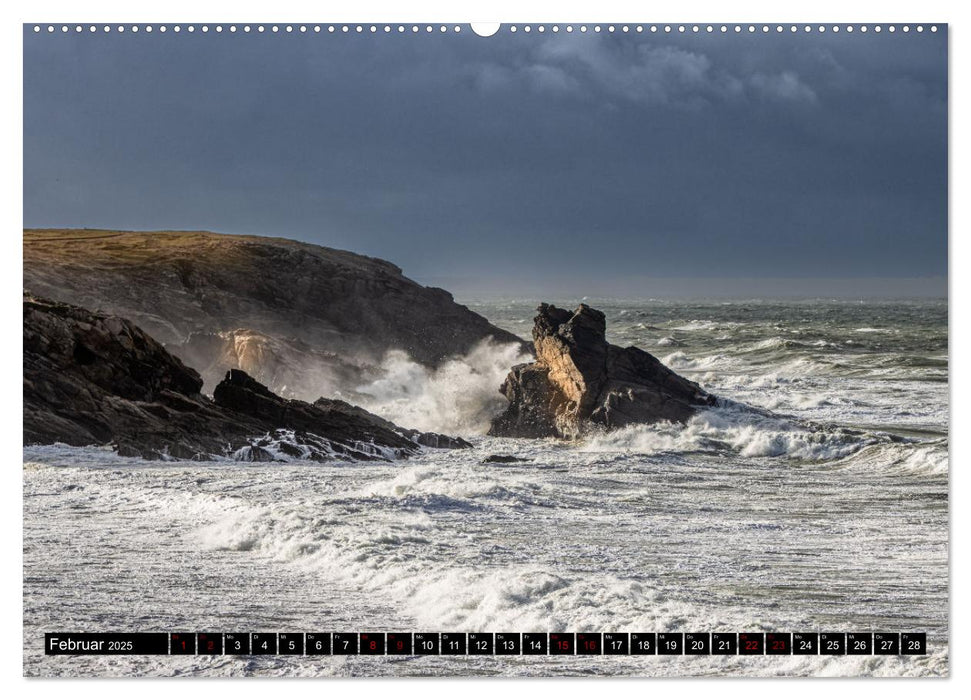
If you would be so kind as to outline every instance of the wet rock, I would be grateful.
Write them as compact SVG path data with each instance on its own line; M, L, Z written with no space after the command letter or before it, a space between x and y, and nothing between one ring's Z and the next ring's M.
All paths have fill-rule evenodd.
M345 402L322 399L314 404L281 398L241 370L228 372L211 399L201 394L202 378L131 321L36 297L25 292L23 300L24 326L23 383L23 436L25 444L114 445L119 455L157 459L208 459L233 456L241 460L259 462L275 459L274 455L323 461L338 459L389 460L418 454L426 443L441 447L468 447L461 439L407 430Z
M319 398L313 405L324 410L337 410L343 413L366 416L368 420L400 435L422 446L440 449L460 449L471 448L472 444L461 438L430 432L424 432L413 429L402 428L359 407L342 400L336 399Z
M591 424L609 429L661 421L684 422L702 407L714 405L717 400L696 384L674 373L652 355L636 347L621 348L606 342L606 323L604 313L582 304L573 312L542 303L534 320L533 338L537 362L514 367L500 389L510 402L508 408L493 421L490 432L493 436L538 438L547 437L576 438Z
M486 457L482 462L484 464L497 463L502 464L519 463L530 462L531 460L510 455L504 455L494 454Z
M237 451L233 456L236 461L249 462L271 462L275 459L273 453L258 445L251 445L253 446L244 447Z

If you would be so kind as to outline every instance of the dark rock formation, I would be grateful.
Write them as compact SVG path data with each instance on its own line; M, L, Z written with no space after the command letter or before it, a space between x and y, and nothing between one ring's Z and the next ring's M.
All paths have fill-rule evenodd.
M200 394L202 378L129 320L94 313L78 307L40 299L24 294L24 444L64 443L79 446L113 444L120 455L153 458L205 459L224 455L255 462L288 457L324 461L332 459L390 459L417 454L423 444L439 447L465 447L469 444L459 439L403 429L350 404L322 399L314 404L280 398L240 370L231 371L216 388L214 400Z
M573 312L542 303L534 320L533 336L537 362L514 367L500 389L511 402L506 411L494 420L490 430L490 435L510 437L577 437L590 423L612 429L632 424L664 421L683 422L693 415L699 407L715 405L716 400L696 384L676 374L651 355L635 347L622 348L606 343L605 314L582 304Z
M517 457L512 455L502 455L494 454L486 457L482 462L482 464L506 464L530 462L530 459Z
M403 350L418 363L433 368L449 357L464 354L489 336L501 343L523 343L519 338L490 324L485 318L454 302L448 291L423 286L405 277L397 266L382 260L280 238L223 235L204 232L129 232L94 230L24 230L24 286L37 295L131 320L186 363L201 370L208 393L228 369L241 368L279 394L307 400L352 388L374 377L375 367L389 349Z

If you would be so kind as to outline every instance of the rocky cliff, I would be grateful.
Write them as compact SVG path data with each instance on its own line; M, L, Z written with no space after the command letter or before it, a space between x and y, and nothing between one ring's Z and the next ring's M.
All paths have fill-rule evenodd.
M247 461L299 458L321 461L336 459L393 459L417 454L423 445L438 447L468 447L461 439L403 429L366 411L341 402L322 399L313 404L281 398L240 370L228 372L211 399L201 394L202 382L199 374L166 351L162 345L129 320L88 311L79 307L42 299L23 294L24 398L23 435L25 444L113 445L121 455L161 458L203 459L228 456Z
M534 320L533 336L537 362L514 367L500 389L510 402L508 408L492 422L490 435L509 437L577 437L590 424L612 429L632 424L663 421L684 422L701 407L714 405L716 400L696 384L676 374L647 352L634 347L621 348L606 342L605 314L582 304L573 312L542 303Z
M133 232L90 230L24 230L24 287L37 295L129 319L184 361L201 370L207 393L229 368L242 368L277 393L308 400L375 379L376 366L389 349L403 350L418 363L432 368L448 357L464 354L488 336L502 343L523 341L455 302L445 290L425 287L405 277L397 266L382 260L280 238L223 235L205 232Z

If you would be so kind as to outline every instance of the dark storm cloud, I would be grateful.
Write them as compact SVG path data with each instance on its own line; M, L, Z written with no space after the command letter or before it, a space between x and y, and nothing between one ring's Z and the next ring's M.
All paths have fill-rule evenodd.
M893 294L893 279L946 275L947 225L947 83L945 34L623 35L412 35L96 34L40 36L25 32L25 225L133 228L190 228L287 236L388 258L420 280L482 280L512 291L545 282L626 280L614 293L639 294L638 280L662 278L877 278Z

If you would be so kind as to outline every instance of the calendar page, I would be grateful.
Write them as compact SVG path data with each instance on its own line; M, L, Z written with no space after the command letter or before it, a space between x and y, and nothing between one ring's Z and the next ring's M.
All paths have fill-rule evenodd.
M943 677L949 674L948 25L944 23L500 23L100 23L23 25L23 671L30 677L739 676Z

